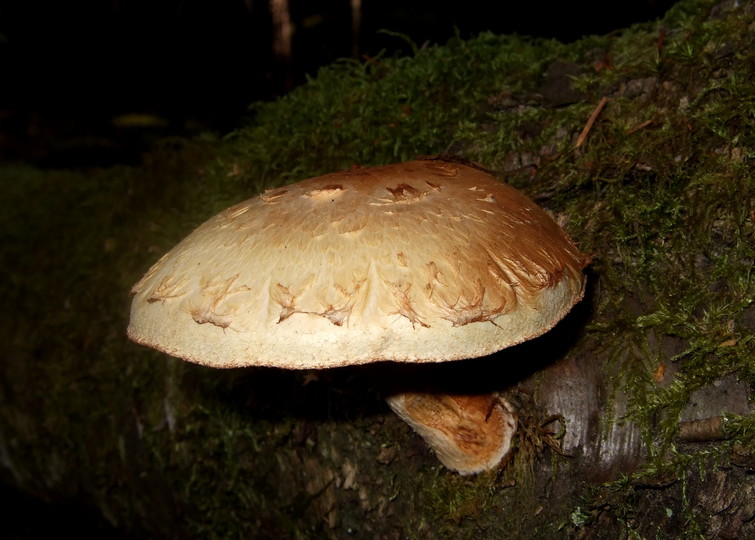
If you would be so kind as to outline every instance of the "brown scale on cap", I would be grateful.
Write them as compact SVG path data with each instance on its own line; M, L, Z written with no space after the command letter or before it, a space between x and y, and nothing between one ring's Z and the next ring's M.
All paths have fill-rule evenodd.
M232 207L205 222L154 265L135 286L128 334L133 340L193 362L216 367L258 365L297 369L333 367L387 360L399 362L439 362L487 355L547 332L583 297L584 283L583 268L588 262L557 224L527 197L473 166L441 160L420 160L379 167L361 168L330 174L274 189Z

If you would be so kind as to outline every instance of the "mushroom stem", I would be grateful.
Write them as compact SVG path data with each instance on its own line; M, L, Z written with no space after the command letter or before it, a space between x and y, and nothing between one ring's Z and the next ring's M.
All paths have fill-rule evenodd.
M474 474L496 468L510 448L517 425L517 418L510 405L496 394L465 395L438 393L402 393L389 396L386 400L391 409L417 432L432 449L443 465L463 475Z

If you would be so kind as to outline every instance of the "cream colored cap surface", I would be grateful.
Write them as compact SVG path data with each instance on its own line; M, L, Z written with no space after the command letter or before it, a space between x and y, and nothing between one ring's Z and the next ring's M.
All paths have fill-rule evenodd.
M542 334L556 324L583 295L585 258L555 222L526 196L476 168L442 160L423 160L330 174L274 189L227 209L204 223L161 258L135 286L128 335L135 341L190 361L219 368L254 365L290 368L323 368L388 360L404 362L432 362L483 356Z

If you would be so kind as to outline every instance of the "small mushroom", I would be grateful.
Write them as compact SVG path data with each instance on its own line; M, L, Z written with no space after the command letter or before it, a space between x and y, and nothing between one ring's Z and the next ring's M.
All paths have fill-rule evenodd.
M510 405L499 397L492 394L456 395L427 392L403 392L388 396L387 401L392 410L418 433L433 450L438 458L445 466L462 474L474 474L495 468L509 451L517 426L517 417Z
M334 173L274 189L225 210L203 224L159 260L135 286L128 335L134 341L198 364L222 368L256 365L296 369L326 368L387 360L406 363L440 362L484 356L547 332L583 297L585 257L547 214L523 194L473 166L436 158ZM495 467L508 449L517 424L510 407L494 396L457 396L419 392L390 395L387 403L425 439L445 465L466 475Z

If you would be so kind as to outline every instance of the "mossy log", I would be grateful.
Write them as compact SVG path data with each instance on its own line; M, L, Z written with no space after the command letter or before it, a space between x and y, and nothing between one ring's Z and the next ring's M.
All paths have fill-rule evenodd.
M412 58L383 58L335 64L279 102L256 105L253 118L229 137L163 141L137 166L78 172L3 165L0 203L3 361L0 365L0 477L5 485L44 502L81 506L124 535L144 537L261 538L498 538L755 537L755 336L755 170L755 5L751 2L683 0L661 21L567 44L487 34L417 51ZM533 341L484 358L433 366L440 384L467 392L498 391L519 410L520 427L514 450L497 471L464 478L443 469L415 434L390 412L383 399L387 383L430 372L387 364L317 371L262 369L215 370L182 362L126 340L131 287L158 257L205 219L265 188L358 164L371 165L450 153L481 163L549 209L591 259L587 296L555 330Z

